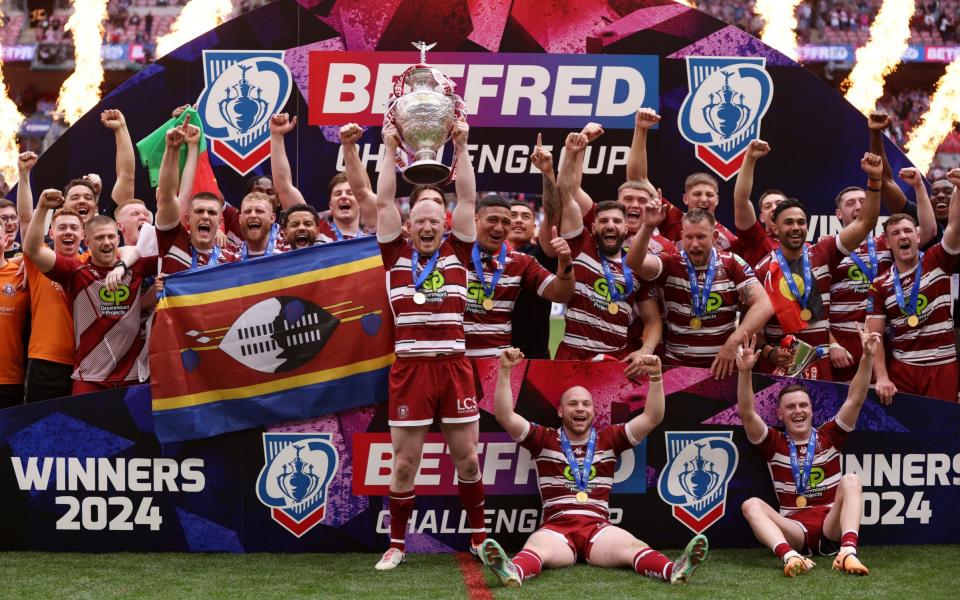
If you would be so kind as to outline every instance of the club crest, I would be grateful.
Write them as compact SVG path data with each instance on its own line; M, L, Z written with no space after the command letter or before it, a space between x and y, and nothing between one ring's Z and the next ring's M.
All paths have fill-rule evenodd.
M745 152L751 141L759 138L761 121L772 101L773 81L765 69L765 58L727 57L687 57L688 93L681 106L678 119L678 127L681 135L696 147L695 154L700 160L724 180L728 180L739 171Z
M703 532L724 515L728 485L738 465L738 451L732 440L734 434L729 431L710 432L666 432L667 461L659 477L658 492L662 499L673 507L673 516L695 533Z

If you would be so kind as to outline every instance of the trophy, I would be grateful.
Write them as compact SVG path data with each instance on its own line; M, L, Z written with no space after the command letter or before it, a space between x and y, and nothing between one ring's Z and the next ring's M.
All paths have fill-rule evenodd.
M403 169L403 179L412 184L436 184L445 183L456 177L453 170L437 160L438 152L449 139L456 120L464 114L463 100L454 93L455 84L439 71L426 63L426 52L437 44L414 42L413 46L420 50L420 63L407 69L396 81L385 116L385 120L392 120L396 125L402 144L402 149L413 162Z

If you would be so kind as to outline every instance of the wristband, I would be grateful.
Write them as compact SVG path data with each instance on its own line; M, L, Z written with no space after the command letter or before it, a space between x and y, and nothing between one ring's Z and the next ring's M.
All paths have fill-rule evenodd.
M880 188L876 188L870 187L868 184L867 189L872 192L879 193L882 191L882 187Z
M129 268L122 260L118 260L116 264L115 264L113 268L115 269L119 267L122 267L125 275L129 274Z
M648 378L650 383L657 383L662 382L662 373L659 374L655 376L651 376Z

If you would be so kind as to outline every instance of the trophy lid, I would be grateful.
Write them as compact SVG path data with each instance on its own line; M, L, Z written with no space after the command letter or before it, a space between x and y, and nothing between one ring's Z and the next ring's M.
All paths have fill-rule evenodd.
M416 66L421 67L429 67L429 65L426 61L426 52L436 46L436 43L428 44L422 40L418 42L411 42L412 46L419 50L420 50L420 63Z

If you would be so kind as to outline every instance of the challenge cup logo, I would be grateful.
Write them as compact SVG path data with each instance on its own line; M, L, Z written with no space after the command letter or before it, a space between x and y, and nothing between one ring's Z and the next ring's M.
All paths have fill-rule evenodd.
M241 71L241 76L238 83L226 88L226 97L218 103L219 112L223 119L242 134L262 123L269 110L269 105L262 97L262 88L252 85L246 78L246 74L253 66L237 65ZM251 96L252 91L256 93L256 98Z
M664 501L672 506L672 515L695 533L701 533L725 515L727 487L736 469L738 462L738 450L732 439L732 431L692 432L680 432L670 431L665 434L667 461L660 474L658 485L658 493Z

